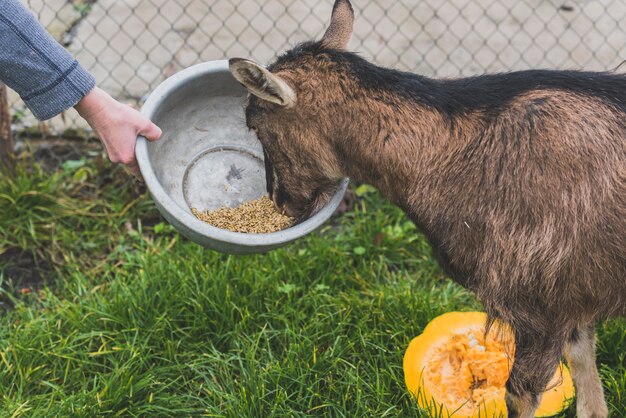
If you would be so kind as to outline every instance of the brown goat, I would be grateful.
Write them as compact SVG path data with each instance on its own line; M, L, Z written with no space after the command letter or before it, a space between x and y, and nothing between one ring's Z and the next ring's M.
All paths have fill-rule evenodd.
M278 207L302 220L325 204L344 175L376 186L384 195L404 210L428 238L448 276L474 292L483 303L490 319L499 319L513 326L516 342L514 363L506 386L508 417L532 418L542 394L562 355L566 356L577 390L577 411L579 418L606 417L608 413L595 363L594 323L626 312L626 77L616 74L569 71L526 71L447 80L438 80L378 67L345 50L351 35L354 16L349 0L336 0L330 25L321 41L300 44L266 68L246 59L230 59L230 71L250 92L245 107L247 127L256 131L265 151L268 191Z

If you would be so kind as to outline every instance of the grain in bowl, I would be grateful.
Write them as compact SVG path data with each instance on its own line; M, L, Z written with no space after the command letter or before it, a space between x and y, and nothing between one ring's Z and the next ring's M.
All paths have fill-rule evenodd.
M293 225L294 218L290 217L279 212L273 202L265 194L263 197L246 202L239 206L233 208L225 207L211 211L200 211L195 208L191 209L193 214L200 220L218 228L243 233L268 233L275 232L286 229Z

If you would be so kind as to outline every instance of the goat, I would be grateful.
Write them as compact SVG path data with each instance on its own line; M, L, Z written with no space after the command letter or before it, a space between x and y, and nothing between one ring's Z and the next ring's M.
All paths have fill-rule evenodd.
M516 345L513 365L506 385L508 417L533 418L539 400L564 353L577 388L577 411L579 418L607 418L608 412L595 362L595 322L626 313L626 77L618 74L575 71L535 70L440 80L377 66L346 50L352 32L354 13L349 0L335 0L329 27L320 41L302 43L281 56L267 68L247 59L229 59L230 73L249 90L245 105L246 126L255 131L264 148L268 192L276 205L290 215L304 220L326 203L344 175L375 186L405 213L427 237L440 264L451 278L476 294L483 304L490 320L499 319L513 328Z

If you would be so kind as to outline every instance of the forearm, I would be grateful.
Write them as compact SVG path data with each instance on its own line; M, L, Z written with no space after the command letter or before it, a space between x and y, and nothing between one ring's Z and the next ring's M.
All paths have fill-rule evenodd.
M75 105L90 91L95 87L95 80L68 52L45 31L30 12L17 0L0 0L0 79L19 94L37 118L44 120L50 118Z

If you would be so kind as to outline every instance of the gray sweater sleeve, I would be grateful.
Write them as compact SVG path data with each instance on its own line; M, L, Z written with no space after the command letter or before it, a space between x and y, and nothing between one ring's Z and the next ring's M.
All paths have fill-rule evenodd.
M0 0L0 80L17 92L37 118L43 120L48 119L75 105L91 90L95 87L95 80L65 49L48 34L31 13L17 0Z

